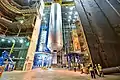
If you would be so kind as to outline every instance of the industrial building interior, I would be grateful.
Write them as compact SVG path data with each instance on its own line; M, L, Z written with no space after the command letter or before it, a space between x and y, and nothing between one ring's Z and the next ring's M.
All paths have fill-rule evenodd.
M90 63L95 64L101 64L103 68L106 68L117 67L116 72L120 72L120 62L119 64L120 58L120 53L119 55L120 49L120 1L118 0L112 1L114 0L0 0L0 57L0 66L5 65L7 64L5 63L13 63L14 65L14 70L27 71L31 70L31 69L44 67L48 68L49 67L61 68L69 66L72 70L73 69L75 65L85 66L85 67L89 65ZM60 7L61 11L60 10L56 13L61 17L61 24L62 24L61 28L57 27L55 29L51 28L52 24L51 16L52 14L52 6L50 6L54 3L59 3ZM5 54L7 54L7 57L5 57L3 63L2 60ZM50 28L54 30L53 36L50 30ZM57 40L54 44L49 41L54 42L52 41ZM56 23L55 25L57 24L57 20L53 21L55 20L52 21ZM111 70L107 72L115 72ZM60 21L57 25L59 26ZM5 70L7 71L8 66ZM59 31L61 29L62 27L62 31ZM55 38L55 39L51 39L51 38Z
M15 42L15 45L13 51L11 55L14 59L12 60L17 61L16 68L17 69L22 69L19 65L21 64L24 65L24 62L26 58L27 51L29 47L32 35L33 29L34 29L35 21L37 13L36 6L41 2L33 1L32 1L28 4L27 2L26 4L21 1L9 0L11 1L4 0L6 1L1 1L1 34L2 36L0 37L1 39L1 45L0 43L1 48L1 50L0 48L1 53L5 50L7 50L9 53L11 50L11 48L14 42ZM78 34L77 37L77 43L76 45L72 45L76 42L71 39L75 37L71 35L77 34L77 29L76 29L79 22L79 16L77 11L75 7L75 5L73 1L63 1L62 4L62 9L61 7L62 15L62 34L64 35L63 38L64 41L62 42L64 43L63 47L58 53L58 57L60 57L60 53L64 54L64 55L70 52L78 51L78 53L81 53L81 51L84 53L86 53L88 57L88 51L86 42L84 38L82 39L81 40L81 47L80 49L80 44L78 40ZM49 26L49 20L51 4L52 1L45 1L45 7L43 11L43 15L41 19L41 26ZM10 9L6 9L8 5L6 5L6 2L9 3L9 6L13 7L12 11L7 11ZM79 36L82 35L82 37L84 37L84 33L78 32ZM18 62L21 61L20 64ZM19 12L17 12L18 9ZM59 60L58 60L59 62L61 61ZM81 31L83 32L82 29ZM16 9L16 12L15 10ZM22 12L23 11L25 12Z

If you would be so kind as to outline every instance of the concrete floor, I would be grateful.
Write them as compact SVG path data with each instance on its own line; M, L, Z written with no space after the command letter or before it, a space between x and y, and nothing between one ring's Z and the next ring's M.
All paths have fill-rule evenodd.
M4 72L0 80L94 80L96 79L91 79L90 76L91 75L81 74L79 72L75 72L66 70L46 70L37 69L27 72L14 71L12 72ZM120 75L105 75L105 77L103 78L96 77L98 78L95 80L120 80Z

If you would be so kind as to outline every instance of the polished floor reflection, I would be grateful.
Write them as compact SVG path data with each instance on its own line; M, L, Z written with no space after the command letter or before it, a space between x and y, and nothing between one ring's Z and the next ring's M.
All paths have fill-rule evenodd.
M28 72L12 71L14 72L4 72L0 80L93 80L95 79L91 79L90 76L91 75L81 74L79 72L75 72L61 69L57 70L59 69L50 70L46 70L36 69ZM118 74L114 75L105 75L105 77L103 78L96 77L98 78L95 80L120 80L120 75Z

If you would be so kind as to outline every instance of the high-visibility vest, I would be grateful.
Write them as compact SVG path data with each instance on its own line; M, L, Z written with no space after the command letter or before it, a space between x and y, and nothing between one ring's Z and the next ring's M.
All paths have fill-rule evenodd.
M98 66L98 70L101 71L102 71L102 67L100 66Z
M93 67L91 67L90 66L89 71L94 71Z

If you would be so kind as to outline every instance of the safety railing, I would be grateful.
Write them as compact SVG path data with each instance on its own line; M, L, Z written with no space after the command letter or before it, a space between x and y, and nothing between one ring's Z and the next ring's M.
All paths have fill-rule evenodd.
M37 8L35 9L27 9L21 10L16 7L11 5L7 0L0 0L0 3L9 10L15 13L20 14L29 14L33 13L37 14Z

